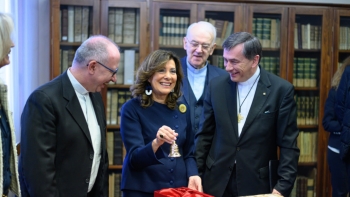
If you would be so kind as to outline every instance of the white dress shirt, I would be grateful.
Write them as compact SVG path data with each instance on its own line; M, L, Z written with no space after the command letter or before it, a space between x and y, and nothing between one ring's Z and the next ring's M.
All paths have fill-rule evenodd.
M239 92L239 95L237 91L237 114L238 116L240 104L241 106L241 113L240 113L243 117L243 118L238 124L238 135L239 137L241 133L247 117L251 106L253 101L257 86L259 79L256 78L259 77L260 72L260 68L258 67L256 71L252 77L250 77L247 81L243 82L239 82L237 87Z
M95 112L90 98L89 93L75 78L72 74L68 68L67 73L69 78L72 84L77 96L82 110L88 125L89 130L93 148L94 152L93 163L92 162L91 174L89 182L88 192L90 192L95 182L100 164L101 154L101 137L100 128L98 124Z

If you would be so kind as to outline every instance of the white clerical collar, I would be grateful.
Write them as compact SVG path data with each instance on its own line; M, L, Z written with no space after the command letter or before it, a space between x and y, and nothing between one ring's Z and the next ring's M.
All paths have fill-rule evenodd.
M71 72L69 68L67 71L67 76L68 74L69 80L70 80L75 91L79 93L80 94L84 95L88 94L88 92L76 79Z
M187 61L187 67L188 71L189 71L195 74L206 72L208 63L207 61L203 68L197 69L195 68L191 65L190 64L187 60L186 63Z
M246 81L242 82L238 82L238 86L247 86L251 87L254 83L256 79L259 75L260 73L260 69L258 65L257 69L253 75L254 76L252 76Z

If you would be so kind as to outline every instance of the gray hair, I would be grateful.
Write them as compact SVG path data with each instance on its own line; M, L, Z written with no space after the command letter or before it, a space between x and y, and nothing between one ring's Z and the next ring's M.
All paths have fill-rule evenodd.
M223 49L228 50L229 50L240 44L244 43L243 51L243 55L249 60L253 60L256 55L259 55L259 63L262 57L262 47L260 41L255 37L249 33L247 32L238 32L232 34L227 38L225 40L222 45Z
M14 28L14 26L12 18L11 19L10 15L4 13L0 13L0 63L6 57L9 52L10 48L12 47L12 43L11 34Z
M95 60L100 62L104 62L108 60L109 56L108 50L107 49L110 44L111 44L115 45L119 50L119 47L110 39L109 38L102 35L96 35L90 37L82 43L75 53L75 56L73 62L80 64L84 64L91 60ZM101 39L95 39L97 38L103 38Z
M213 35L213 40L211 44L215 43L216 36L217 32L216 34L216 29L211 23L204 21L198 21L200 22L193 23L189 26L187 30L186 37L190 34L190 32L194 26L199 25L201 25L201 29L202 29L208 32Z

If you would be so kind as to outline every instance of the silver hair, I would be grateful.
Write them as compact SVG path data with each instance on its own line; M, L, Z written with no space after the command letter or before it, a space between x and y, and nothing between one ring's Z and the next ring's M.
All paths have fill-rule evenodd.
M12 43L11 34L14 28L14 26L12 18L11 19L10 15L4 13L0 13L0 63L6 57L9 52L11 47L12 47Z
M108 61L109 55L109 54L107 49L110 44L114 44L119 50L119 48L115 43L115 42L110 39L109 38L102 35L95 35L90 37L82 43L75 53L75 56L73 62L80 64L87 64L89 61L94 60L101 62L105 62ZM94 39L96 38L104 38L102 39Z
M216 37L216 29L211 23L204 21L198 21L200 22L193 23L188 27L186 37L190 34L191 29L197 25L201 25L201 28L206 31L213 35L213 40L211 44L215 43Z

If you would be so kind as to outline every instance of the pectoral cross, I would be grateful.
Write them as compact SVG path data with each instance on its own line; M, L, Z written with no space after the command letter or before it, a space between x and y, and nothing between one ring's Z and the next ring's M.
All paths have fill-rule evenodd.
M237 117L238 119L238 123L241 123L239 122L245 118L239 113Z

